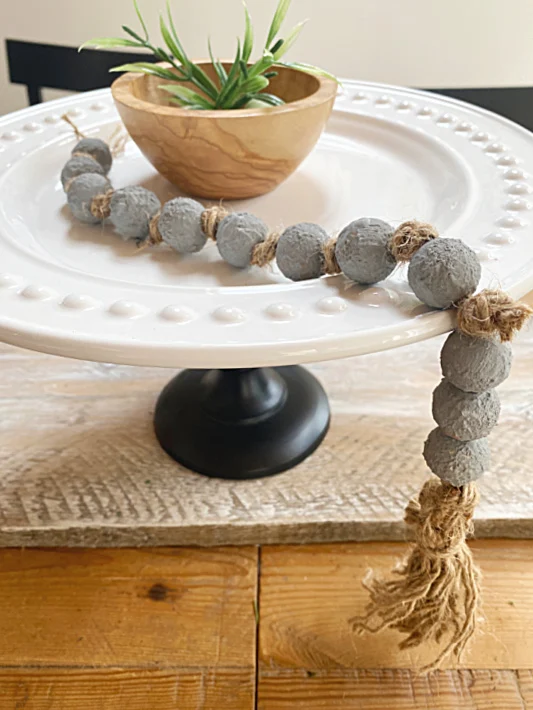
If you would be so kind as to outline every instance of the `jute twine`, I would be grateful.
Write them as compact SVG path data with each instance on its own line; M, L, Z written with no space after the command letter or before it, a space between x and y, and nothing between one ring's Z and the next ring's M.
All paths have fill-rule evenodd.
M430 224L412 220L402 223L394 232L389 243L389 249L393 257L398 263L410 261L413 256L424 244L438 237L438 231Z
M67 123L73 130L78 140L80 140L87 137L78 127L74 121L70 117L67 113L66 113L61 116L61 119Z
M385 628L391 628L408 635L400 644L400 649L408 649L429 641L440 642L446 638L445 645L435 660L421 669L426 672L436 669L451 655L458 659L475 630L477 613L480 603L480 573L474 563L466 539L473 531L472 519L478 498L477 486L472 483L458 489L433 477L424 484L417 500L411 500L406 509L405 521L413 530L415 542L405 562L395 572L398 578L387 581L369 577L363 583L371 596L365 615L349 620L355 632L362 633L366 631L377 632Z
M514 334L520 330L529 317L533 314L533 310L526 304L514 301L508 294L498 290L484 290L479 293L464 300L458 304L457 315L457 326L460 331L470 336L479 337L491 337L498 333L503 343L512 340Z
M332 237L323 244L322 251L324 263L324 273L330 275L335 275L341 273L341 269L338 263L335 252L337 237Z
M218 228L221 222L230 213L221 205L216 205L204 210L201 216L201 228L205 235L211 240L216 241L216 236Z
M160 211L149 221L149 236L147 241L138 245L140 249L143 246L157 245L163 242L158 226L159 225Z
M275 257L277 245L281 234L275 230L267 235L264 241L257 244L252 251L252 255L251 264L259 267L263 267L272 262Z
M111 188L105 194L97 195L92 199L90 207L91 214L96 218L100 220L106 220L110 215L110 203L114 192Z

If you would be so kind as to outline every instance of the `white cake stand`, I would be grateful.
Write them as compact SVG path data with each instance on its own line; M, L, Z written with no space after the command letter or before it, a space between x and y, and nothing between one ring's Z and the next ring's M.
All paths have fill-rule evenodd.
M109 228L82 226L71 219L58 176L74 144L73 132L59 117L66 111L85 133L108 138L119 121L108 89L30 108L0 119L0 338L7 343L63 356L125 364L193 368L175 378L161 394L156 413L156 431L164 448L180 462L206 475L243 478L270 474L289 468L314 450L325 434L329 420L328 400L318 382L296 364L371 352L394 347L445 332L453 326L453 314L427 310L410 291L402 268L384 283L363 289L340 276L292 284L274 270L237 271L222 262L213 243L197 256L182 258L164 249L138 252L133 244L121 242ZM533 229L530 216L533 166L533 141L529 131L486 111L433 94L380 85L345 81L330 122L316 149L293 176L270 195L230 205L233 210L251 210L275 228L301 221L317 222L332 233L359 216L376 216L395 224L414 217L434 223L442 234L460 237L476 250L483 265L483 285L499 286L518 298L533 287ZM130 142L112 167L113 186L145 185L165 200L177 194Z

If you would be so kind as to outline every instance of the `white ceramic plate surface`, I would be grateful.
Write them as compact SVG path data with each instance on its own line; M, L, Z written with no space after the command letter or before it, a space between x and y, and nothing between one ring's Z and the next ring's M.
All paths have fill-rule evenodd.
M58 117L66 111L85 133L109 138L118 120L108 89L37 106L0 119L0 339L16 345L69 357L139 365L203 367L245 367L300 363L344 357L395 347L447 331L454 325L452 313L429 311L411 294L403 267L385 282L371 287L356 286L340 276L293 284L272 270L237 271L222 262L213 243L193 257L181 257L167 249L139 251L113 234L112 229L80 225L70 217L58 176L75 142L71 129ZM483 266L483 286L500 286L518 298L533 287L533 237L532 214L533 136L527 130L486 111L430 93L346 80L321 142L296 173L275 191L257 199L231 203L231 209L252 211L276 228L302 221L317 222L333 233L361 216L381 217L395 225L406 219L417 218L434 223L442 234L462 238L477 251ZM124 154L116 160L110 176L114 186L145 185L165 201L178 192L156 173L130 140Z

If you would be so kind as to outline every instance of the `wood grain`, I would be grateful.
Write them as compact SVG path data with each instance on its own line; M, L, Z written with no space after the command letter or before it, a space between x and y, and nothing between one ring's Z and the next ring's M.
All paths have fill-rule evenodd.
M238 669L198 670L94 669L0 669L0 710L221 710L254 710L254 690L253 673Z
M310 674L303 671L293 671L261 672L257 710L291 710L297 706L309 710L330 710L334 708L349 710L465 710L527 710L533 707L533 699L529 690L531 671L526 675L509 670L444 671L423 677L406 670L388 670L322 671Z
M353 636L347 619L363 612L369 596L360 583L368 568L373 568L377 573L388 574L405 549L405 545L397 543L379 544L373 543L295 547L269 547L262 550L260 649L261 668L266 671L281 669L333 670L375 668L416 668L428 662L435 654L430 646L417 650L399 652L397 646L401 637L397 632L387 631L377 635ZM533 637L530 632L533 622L533 582L532 545L527 541L478 541L473 544L475 558L483 571L484 615L485 619L461 666L470 669L530 669L533 661Z
M204 550L176 549L142 550L4 550L0 551L0 666L13 665L33 666L44 665L135 667L203 669L238 668L252 672L255 664L255 636L256 550L249 548Z
M311 368L324 384L332 403L332 430L319 450L301 465L283 475L256 481L234 482L204 478L179 467L160 450L152 430L152 413L157 394L174 373L167 370L89 363L48 356L0 345L0 546L98 546L205 545L310 542L404 538L403 509L409 497L415 494L427 474L420 450L433 425L430 412L431 393L438 382L440 338L397 350L317 365ZM491 438L493 467L481 482L482 500L477 512L476 531L478 536L533 537L533 367L533 335L529 333L517 340L512 375L500 389L503 406L500 424Z
M333 80L281 66L276 68L278 75L270 82L269 91L284 99L286 104L281 107L235 111L191 111L169 103L169 95L159 89L160 79L140 74L126 73L113 82L112 93L121 117L129 133L142 152L162 175L189 195L215 199L241 199L261 195L275 188L294 171L315 145L330 115L337 92L337 85ZM216 83L217 79L211 62L197 62ZM228 70L232 63L225 63Z

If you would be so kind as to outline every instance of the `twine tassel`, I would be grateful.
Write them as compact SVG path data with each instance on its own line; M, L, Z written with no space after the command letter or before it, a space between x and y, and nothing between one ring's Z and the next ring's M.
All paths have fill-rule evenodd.
M400 649L412 648L429 641L446 643L435 660L423 667L423 672L437 669L450 655L458 659L475 630L480 596L480 575L465 540L472 532L472 520L478 496L475 484L457 488L432 477L424 485L417 499L407 505L405 521L413 529L415 541L406 561L394 571L396 579L386 580L370 577L363 582L371 597L365 615L350 620L353 630L358 633L368 632L376 633L387 627L407 635L400 645Z

